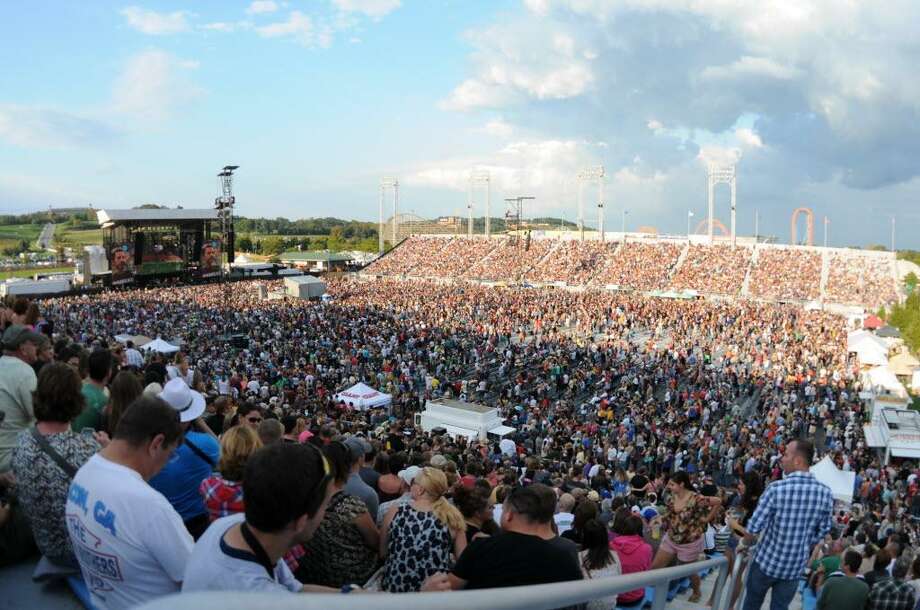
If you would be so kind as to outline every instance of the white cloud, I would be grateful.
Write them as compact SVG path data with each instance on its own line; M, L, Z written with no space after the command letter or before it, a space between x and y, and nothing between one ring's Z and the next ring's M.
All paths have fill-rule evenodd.
M165 120L174 114L178 109L201 95L204 92L187 78L186 73L199 67L197 61L179 59L161 50L152 49L133 56L127 62L113 89L113 106L116 111L132 115L141 120L155 123Z
M486 134L502 138L508 138L513 134L514 130L513 126L501 119L498 119L487 122L483 129L482 129Z
M290 13L286 21L274 23L256 28L260 36L268 38L290 38L306 47L328 47L332 41L332 30L327 26L316 26L310 16L296 10Z
M184 32L190 29L186 19L190 14L186 11L177 11L169 13L161 13L135 6L130 6L119 11L126 19L129 26L136 30L149 35L164 35Z
M200 29L226 33L232 33L237 31L248 30L252 29L252 23L248 21L239 21L235 22L218 22L208 23L200 26Z
M333 0L333 2L338 9L347 13L359 13L375 19L379 19L396 10L401 6L401 0Z
M271 0L255 0L246 8L246 13L251 15L272 13L278 10L278 4Z
M70 113L45 108L14 105L0 105L0 138L14 145L31 148L62 148L94 146L106 143L116 138L117 134L112 127L100 121Z
M735 135L738 141L745 147L755 149L764 147L763 141L759 135L749 128L740 128L735 131Z
M744 56L728 65L706 67L701 74L702 80L727 80L744 77L769 78L780 80L790 80L802 76L803 72L795 67L784 65L771 58L761 57Z

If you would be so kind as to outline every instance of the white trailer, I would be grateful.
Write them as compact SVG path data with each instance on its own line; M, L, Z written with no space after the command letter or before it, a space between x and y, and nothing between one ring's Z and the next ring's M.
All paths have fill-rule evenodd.
M441 428L452 436L464 436L468 438L477 438L482 441L486 441L490 433L500 438L516 430L504 425L498 409L480 404L445 398L440 398L426 401L425 409L415 415L415 424L426 432Z
M66 293L71 290L71 279L59 278L36 280L32 280L19 278L7 280L0 285L0 296L26 296L49 295Z

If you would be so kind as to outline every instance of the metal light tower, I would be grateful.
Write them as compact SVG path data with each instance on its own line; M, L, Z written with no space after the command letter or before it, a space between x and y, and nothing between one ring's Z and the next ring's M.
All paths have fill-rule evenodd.
M505 215L506 225L506 229L509 234L514 233L511 239L516 241L520 236L519 234L524 225L524 220L523 207L524 201L535 200L534 196L518 196L520 197L508 198L505 199L506 205L506 211Z
M235 258L235 252L233 220L233 210L235 203L235 198L232 191L233 183L233 173L240 166L226 165L218 174L219 195L215 200L215 208L218 212L222 242L227 251L227 261L229 266ZM223 268L220 276L225 280Z
M394 177L385 177L380 181L379 196L379 217L378 240L378 250L381 255L384 250L384 235L385 231L384 210L384 204L387 197L387 192L392 189L393 195L392 245L396 246L397 234L398 196L399 186L398 180Z
M736 173L734 164L720 165L711 162L708 168L708 236L711 244L713 240L714 200L714 187L718 184L728 184L731 189L731 244L734 248L736 244Z
M473 170L470 174L468 182L468 204L470 219L469 235L472 236L472 209L477 199L477 195L481 195L483 187L485 187L485 206L484 233L486 237L490 237L490 214L491 216L490 201L491 190L490 183L490 172L486 170Z
M578 180L578 198L580 239L584 240L584 225L583 186L585 184L596 183L598 190L597 209L598 207L598 224L599 238L602 242L604 238L604 213L603 190L605 171L603 166L594 166L580 171L577 176Z

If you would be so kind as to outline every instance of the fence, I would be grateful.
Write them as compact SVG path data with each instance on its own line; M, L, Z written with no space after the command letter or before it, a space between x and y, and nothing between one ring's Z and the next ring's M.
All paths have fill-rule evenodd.
M141 606L142 610L249 610L253 608L271 608L279 610L419 610L431 608L439 610L467 610L480 608L494 610L546 610L575 605L645 587L651 587L655 590L651 610L663 610L667 602L669 583L708 569L718 569L715 587L715 600L711 610L722 610L725 605L725 585L728 574L727 558L721 557L701 562L669 568L594 580L575 581L520 587L434 593L396 594L353 594L349 595L321 594L287 595L233 592L190 593L165 597ZM728 588L729 595L735 578L740 572L736 569Z

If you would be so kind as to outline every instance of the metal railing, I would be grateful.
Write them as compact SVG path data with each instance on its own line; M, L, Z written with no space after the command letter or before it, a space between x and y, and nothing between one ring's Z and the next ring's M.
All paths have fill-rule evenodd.
M654 593L651 610L663 610L667 602L669 583L708 569L718 569L713 610L723 610L724 588L728 574L728 560L721 557L700 562L662 569L606 578L517 587L431 593L395 594L375 593L342 595L338 594L318 594L284 595L261 593L229 592L201 592L166 596L139 607L144 610L250 610L254 608L338 610L418 610L432 608L439 610L462 610L479 609L502 610L546 610L576 605L646 587L653 587Z

